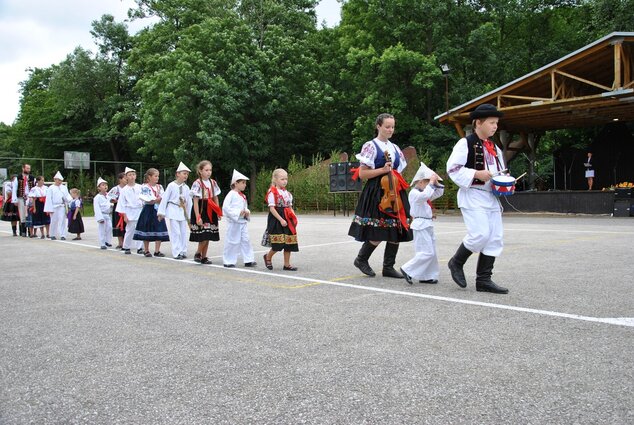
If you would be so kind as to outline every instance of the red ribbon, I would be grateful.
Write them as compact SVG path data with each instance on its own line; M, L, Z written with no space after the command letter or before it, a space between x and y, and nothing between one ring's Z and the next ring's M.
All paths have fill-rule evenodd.
M283 209L284 213L284 217L287 222L287 224L292 234L296 235L296 227L298 223L298 219L292 208L288 207L287 207Z
M212 216L212 212L215 212L218 217L222 217L222 209L213 200L213 193L214 181L210 179L211 189L207 189L207 188L204 184L200 178L199 180L202 192L202 196L204 199L205 190L208 190L207 205L207 210L206 208L208 219L209 217L210 222L213 222Z
M355 181L360 177L360 167L354 167L349 170L353 173L351 177L352 180Z
M119 216L119 220L116 225L115 228L119 229L120 231L124 231L125 223L124 219L123 214L120 214Z
M487 139L483 143L484 146L490 155L494 157L497 157L497 151L493 142Z

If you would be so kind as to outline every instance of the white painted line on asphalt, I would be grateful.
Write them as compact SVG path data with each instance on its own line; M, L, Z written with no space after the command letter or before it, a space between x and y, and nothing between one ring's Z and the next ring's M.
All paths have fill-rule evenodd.
M342 287L352 289L409 297L426 299L498 309L554 317L583 321L630 327L634 327L634 318L603 318L529 308L500 304L476 301L418 293L344 283L278 273L241 268L236 267L232 268L226 268L222 265L215 265L211 264L204 266L218 268L229 271L254 274L266 276L312 283L318 283L326 285ZM202 266L190 260L176 260L167 256L160 258L154 258L160 260L167 260L199 266ZM52 241L96 249L100 249L98 246L69 241ZM6 230L2 233L9 233Z

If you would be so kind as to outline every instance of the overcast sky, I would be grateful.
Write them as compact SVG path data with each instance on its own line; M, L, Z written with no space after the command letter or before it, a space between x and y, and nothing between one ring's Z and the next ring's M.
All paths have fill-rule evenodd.
M0 123L13 124L19 109L19 83L27 78L26 68L46 67L60 62L79 45L95 53L96 49L90 34L91 23L105 14L112 14L118 22L127 18L127 10L135 5L134 0L0 0ZM317 8L318 22L326 21L328 26L335 26L340 20L340 4L335 0L321 0ZM129 23L130 32L134 33L147 24L141 21Z

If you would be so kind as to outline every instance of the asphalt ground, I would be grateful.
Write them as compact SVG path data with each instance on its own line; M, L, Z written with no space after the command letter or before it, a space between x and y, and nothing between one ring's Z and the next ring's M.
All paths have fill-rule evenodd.
M210 244L211 266L170 259L169 243L161 248L168 256L162 259L98 250L94 218L85 218L86 232L81 241L54 241L11 237L9 223L0 222L0 424L247 424L260 423L295 424L634 424L634 218L519 215L505 216L505 251L495 264L494 281L511 289L508 295L477 293L474 286L475 256L464 267L471 284L464 290L451 281L446 265L465 233L460 215L440 215L435 225L441 272L439 285L408 284L403 280L365 277L351 264L361 244L346 236L351 217L299 215L300 252L290 257L298 272L283 271L281 253L273 257L274 271L264 269L260 241L267 217L256 214L248 227L258 263L256 269L222 268L222 242ZM413 256L413 244L402 244L397 260L397 267ZM369 263L380 272L383 247L378 247ZM192 258L196 247L190 242L189 253Z

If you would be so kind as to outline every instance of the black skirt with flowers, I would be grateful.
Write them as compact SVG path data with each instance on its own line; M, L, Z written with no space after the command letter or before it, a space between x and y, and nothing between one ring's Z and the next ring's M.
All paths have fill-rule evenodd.
M410 229L406 229L398 218L392 217L380 211L379 208L383 194L383 190L381 186L381 178L384 176L377 176L367 181L360 195L353 219L353 221L349 229L348 235L353 237L358 241L377 241L404 242L413 240L413 235ZM398 194L400 198L402 207L408 220L410 216L410 207L406 190L401 190Z

